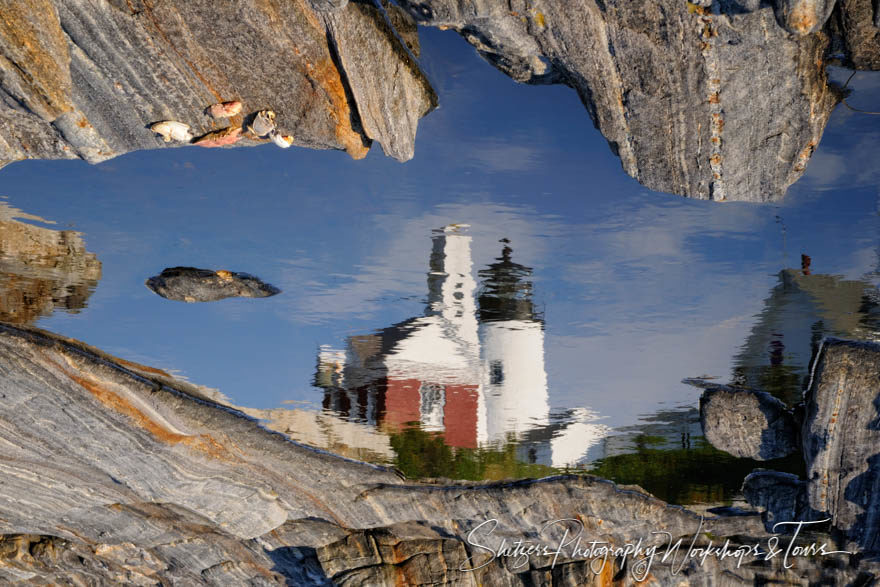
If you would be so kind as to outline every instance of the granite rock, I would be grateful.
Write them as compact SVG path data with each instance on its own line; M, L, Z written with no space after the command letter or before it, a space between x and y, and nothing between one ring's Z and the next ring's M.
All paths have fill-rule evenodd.
M215 301L231 297L246 297L255 298L275 296L282 291L250 274L223 270L218 271L189 267L165 268L159 275L149 278L145 283L147 287L158 295L170 300L189 302L202 302Z
M878 69L878 10L873 0L746 0L629 2L621 0L579 0L538 4L525 0L348 0L244 0L234 3L127 0L22 0L5 12L0 35L0 165L24 158L81 158L94 163L137 149L165 147L145 128L166 118L187 123L198 137L217 128L201 111L210 103L240 100L248 113L271 108L278 114L279 133L293 136L299 147L343 150L361 159L375 139L387 155L403 161L412 157L418 120L437 105L437 98L417 62L419 47L415 23L457 30L488 62L518 81L533 84L564 83L574 88L627 173L651 189L702 199L761 201L776 200L802 175L841 93L828 85L825 69L830 33L845 62L864 69ZM250 136L235 146L262 144Z
M835 23L834 33L839 45L839 49L844 56L844 65L859 70L880 70L880 5L874 0L838 0L835 12Z
M812 383L808 391L807 412L803 430L804 455L807 465L809 506L814 510L827 513L832 519L832 525L844 533L861 551L880 552L880 345L832 339L827 339L821 348Z
M410 53L398 50L400 42L378 1L297 0L293 2L248 0L232 3L193 0L185 2L156 2L145 0L110 0L96 3L85 0L21 0L0 22L0 164L26 158L81 158L94 163L134 150L166 147L147 128L160 120L178 120L191 126L196 137L217 129L215 122L204 114L205 107L216 102L240 100L246 113L270 108L276 112L279 130L295 137L298 146L345 150L354 158L363 158L375 138L396 158L410 157L417 121L437 103L432 90ZM384 69L380 72L363 67L346 72L338 56L351 54L353 39L327 30L331 21L338 30L360 35L357 47ZM371 75L365 87L351 88L347 79L363 80L362 75ZM359 112L368 112L374 117L367 131L361 124ZM348 47L336 46L338 36L348 40ZM257 140L241 140L238 145L262 144ZM357 103L356 96L371 103Z
M455 29L490 63L518 81L529 83L564 83L575 89L627 173L651 189L703 199L761 201L776 200L802 175L839 97L828 85L823 59L829 39L813 29L823 24L832 3L827 0L779 0L782 20L805 34L792 34L779 24L773 5L755 0L692 3L676 0L643 3L620 0L577 0L537 4L524 0L400 0L420 24ZM812 15L799 25L797 14ZM761 63L759 72L748 63Z
M701 422L706 439L716 448L738 457L766 460L781 458L799 450L797 425L792 412L779 400L767 393L721 386L710 386L700 398L700 410Z

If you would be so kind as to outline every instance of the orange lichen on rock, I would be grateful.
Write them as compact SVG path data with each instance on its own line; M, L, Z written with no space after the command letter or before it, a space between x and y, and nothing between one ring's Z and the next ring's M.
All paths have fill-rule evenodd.
M64 369L61 365L52 361L57 367L75 382L88 391L104 406L126 416L156 439L167 444L182 444L205 453L215 458L228 458L228 454L221 445L209 435L188 435L173 431L152 419L142 410L117 393L98 383Z
M351 127L351 111L344 87L339 73L331 58L327 57L321 61L310 72L311 77L316 81L325 92L333 108L331 114L336 122L335 135L338 141L353 159L361 159L365 157L370 148L364 144L363 137Z
M789 16L789 26L795 31L801 34L806 34L813 30L818 25L818 17L813 6L808 2L802 1L794 7Z
M69 66L70 60L67 42L56 10L51 0L29 0L24 2L4 2L0 15L0 69L17 77L22 85L28 88L19 99L24 99L27 107L49 123L62 113L74 110L69 98L72 84Z

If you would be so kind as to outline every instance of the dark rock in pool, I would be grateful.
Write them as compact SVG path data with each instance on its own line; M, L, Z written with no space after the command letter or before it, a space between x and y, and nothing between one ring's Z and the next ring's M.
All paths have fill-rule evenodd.
M163 270L161 274L150 278L146 281L146 286L162 297L172 300L190 302L203 302L214 301L230 297L267 297L279 294L281 290L249 274L222 270L215 271L190 267L176 267Z

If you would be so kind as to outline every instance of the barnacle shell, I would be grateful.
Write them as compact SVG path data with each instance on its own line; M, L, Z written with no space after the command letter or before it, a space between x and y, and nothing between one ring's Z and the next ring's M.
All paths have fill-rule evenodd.
M275 130L275 113L271 110L262 110L257 113L250 125L249 130L258 137L264 137Z
M228 127L223 129L205 134L194 141L195 145L203 147L218 147L232 144L238 141L241 137L242 127Z
M271 131L270 136L271 140L278 146L282 148L288 148L293 144L294 137L290 135L282 135L276 131Z
M206 109L206 113L215 119L232 117L240 113L242 108L242 103L239 101L228 101L225 102L214 104L210 106Z
M187 142L191 141L193 137L190 131L190 127L183 123L175 121L161 121L151 125L150 130L162 136L165 142L170 142L172 139L176 141Z

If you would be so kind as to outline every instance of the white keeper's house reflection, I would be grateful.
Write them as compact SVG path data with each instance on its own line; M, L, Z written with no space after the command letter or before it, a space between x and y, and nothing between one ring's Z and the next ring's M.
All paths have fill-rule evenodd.
M324 389L323 407L347 419L367 423L391 434L412 425L442 434L447 445L462 448L496 447L514 441L522 460L556 466L574 465L609 432L608 427L594 422L596 415L583 407L551 416L544 359L544 322L532 299L531 269L513 261L509 240L503 238L500 258L478 273L480 284L474 279L470 237L463 232L465 225L451 225L433 232L428 278L428 299L425 314L366 335L348 337L345 351L321 347L315 384Z

